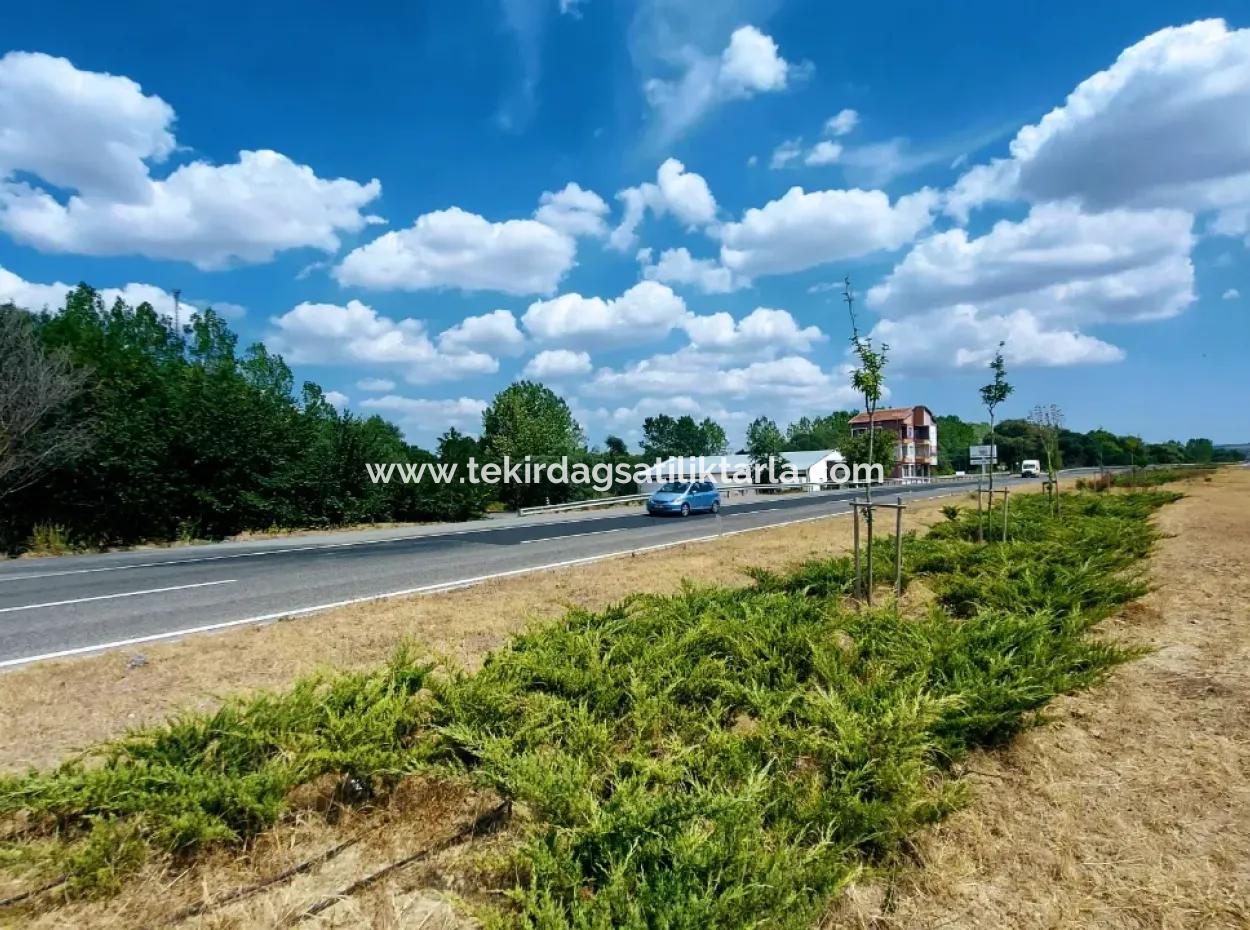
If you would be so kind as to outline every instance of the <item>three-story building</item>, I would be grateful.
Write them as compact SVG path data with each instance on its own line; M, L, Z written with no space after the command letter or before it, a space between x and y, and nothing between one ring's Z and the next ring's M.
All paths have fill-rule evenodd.
M890 478L930 477L936 470L938 461L937 426L932 412L924 406L886 408L877 410L872 418L879 439L889 435L896 444L896 464ZM869 431L869 414L861 413L850 420L851 431L854 435Z

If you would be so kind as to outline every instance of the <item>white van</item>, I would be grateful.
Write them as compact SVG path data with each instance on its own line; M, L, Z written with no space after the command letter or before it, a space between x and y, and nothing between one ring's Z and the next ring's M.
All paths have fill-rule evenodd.
M1031 460L1023 460L1021 466L1021 478L1041 477L1041 464L1039 460Z

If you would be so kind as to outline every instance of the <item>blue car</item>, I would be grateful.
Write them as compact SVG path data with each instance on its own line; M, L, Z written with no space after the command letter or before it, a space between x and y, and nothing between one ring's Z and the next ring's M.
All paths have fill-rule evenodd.
M698 511L718 513L721 505L719 491L712 481L672 481L665 484L652 494L646 504L647 512L652 515L661 515L665 514L686 516Z

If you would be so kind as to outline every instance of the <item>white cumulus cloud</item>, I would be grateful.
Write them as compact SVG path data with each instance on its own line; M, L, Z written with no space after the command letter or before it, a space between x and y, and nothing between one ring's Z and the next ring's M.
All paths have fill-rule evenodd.
M711 351L722 351L734 354L744 353L759 354L770 356L785 352L808 352L816 342L824 341L825 335L815 326L801 327L789 312L779 309L759 307L740 320L736 320L728 313L722 312L706 315L688 315L682 325L695 349Z
M468 291L496 291L514 295L554 293L562 277L574 264L576 245L572 237L534 219L492 222L479 215L454 207L421 215L409 229L390 232L350 252L332 272L339 283L386 290L409 290L456 288Z
M569 293L531 304L521 319L525 329L537 341L578 346L637 344L661 339L681 322L687 312L684 301L667 286L653 281L642 281L615 298L606 300L596 296L587 297L577 293Z
M1197 212L1243 208L1250 204L1250 29L1230 30L1222 20L1212 19L1160 30L1123 51L1112 65L1081 82L1063 103L1037 123L1021 129L1010 145L1010 157L975 167L959 180L950 194L948 209L958 217L986 201L1021 199L1039 202L1074 198L1088 209L1175 207Z
M859 121L859 113L853 109L846 108L827 120L824 127L825 134L837 137L847 135L855 129Z
M687 46L676 50L674 54L678 75L672 78L651 78L644 83L644 93L656 116L656 139L659 144L667 144L693 126L715 108L727 102L784 90L807 70L804 66L792 64L783 58L775 41L755 26L743 25L734 30L727 45L719 55L711 55Z
M623 252L637 243L636 231L649 209L656 218L670 213L684 226L690 229L709 226L716 222L717 204L705 179L699 174L687 171L683 163L670 157L659 166L655 183L647 182L619 191L616 198L624 204L624 212L621 222L609 237L609 245Z
M525 376L539 379L567 377L588 374L593 368L589 354L583 351L575 351L563 349L542 350L530 360L522 371Z
M377 413L397 423L410 441L422 442L431 444L451 426L465 432L480 430L481 417L487 406L484 400L466 397L443 399L414 398L398 395L389 394L384 396L364 399L357 406L372 413Z
M438 338L439 347L449 353L478 351L496 355L514 355L523 350L525 338L518 326L515 316L508 310L498 309L486 314L467 317L459 323L443 331Z
M638 254L644 278L674 285L690 285L707 294L729 293L745 283L738 281L730 270L724 267L714 258L695 259L686 247L664 250L657 261L652 260L652 249L642 249Z
M544 192L540 198L540 206L533 216L537 220L552 228L571 236L603 237L607 234L606 218L609 212L608 204L595 192L582 188L573 181L557 192Z
M901 319L882 319L872 330L871 337L890 346L890 363L903 371L935 371L947 368L983 367L992 359L1000 341L1006 341L1005 353L1013 365L1036 367L1055 367L1116 362L1124 358L1124 352L1115 346L1073 329L1050 326L1028 310L1020 309L1007 313L981 312L968 304L937 309Z
M932 307L966 304L1003 309L1027 308L1034 312L1092 321L1162 318L1177 314L1193 301L1194 270L1188 255L1193 244L1191 215L1181 210L1116 210L1089 215L1070 203L1036 205L1022 221L1000 221L985 235L973 238L964 229L952 229L919 242L882 282L867 293L869 305L888 315L922 312Z
M271 330L266 342L292 362L299 364L366 364L391 366L412 384L452 379L478 374L493 374L499 367L496 359L484 353L471 351L453 353L439 350L430 339L422 322L414 319L391 320L356 299L344 305L304 302L282 315L271 319Z
M770 158L769 167L774 170L786 168L801 158L803 154L803 141L800 137L780 142L772 153Z
M0 303L10 302L19 307L34 312L45 310L57 312L63 309L66 296L75 286L63 282L45 283L31 282L0 266ZM173 294L156 285L132 282L121 286L100 288L98 292L107 307L119 299L132 306L148 302L158 314L172 318L175 314ZM233 319L246 311L235 304L180 300L179 313L184 324L189 320L190 315L211 304L219 315Z
M842 152L842 145L826 140L822 140L810 149L804 157L804 164L811 166L823 166L835 163L840 159Z
M763 207L748 209L740 221L727 223L721 227L721 264L746 278L795 272L823 264L901 248L930 226L939 195L927 189L892 200L880 190L830 190L807 192L797 186Z
M630 398L674 394L713 398L718 402L741 400L757 410L766 409L774 419L785 419L800 411L827 410L855 404L855 395L845 368L831 374L804 357L791 355L739 365L726 364L721 353L689 350L681 352L648 357L619 369L600 368L582 391L588 397Z
M185 260L205 269L222 268L234 262L266 262L281 250L308 247L330 252L339 249L341 233L355 233L377 219L361 211L380 195L380 182L319 178L312 169L272 150L241 151L237 162L218 166L201 160L177 167L165 178L152 177L151 166L166 161L176 148L173 109L159 97L147 95L129 78L76 69L68 60L35 53L9 52L0 61L0 228L17 241L43 251L104 256L135 254L158 259ZM53 191L18 177L21 172L55 187Z

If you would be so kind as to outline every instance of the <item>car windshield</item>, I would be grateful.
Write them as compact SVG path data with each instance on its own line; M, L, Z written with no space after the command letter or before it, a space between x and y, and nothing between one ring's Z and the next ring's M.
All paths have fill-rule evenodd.
M688 483L684 482L668 482L659 488L659 492L664 493L684 493L688 487Z

